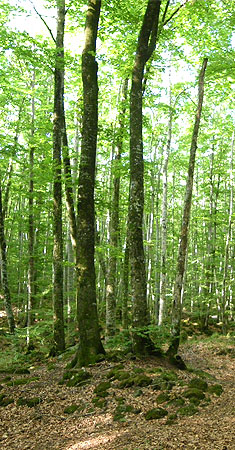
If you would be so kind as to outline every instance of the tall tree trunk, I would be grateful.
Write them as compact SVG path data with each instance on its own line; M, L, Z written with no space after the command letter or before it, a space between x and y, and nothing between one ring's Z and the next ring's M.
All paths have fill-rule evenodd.
M207 235L208 235L207 242L207 247L205 267L205 279L202 290L203 292L202 306L201 321L201 327L202 331L208 330L209 318L212 296L213 288L212 290L214 276L212 266L213 268L213 262L215 250L215 245L213 223L214 219L213 215L214 215L214 180L214 144L213 142L210 158L210 176L209 174L210 182L209 210L209 219Z
M54 338L55 352L63 351L65 347L64 325L63 304L63 248L62 225L62 192L61 169L61 162L62 144L64 123L63 118L63 98L64 76L64 35L65 13L65 0L57 0L57 25L56 48L56 60L54 76L54 108L53 131L53 194L54 206L53 210L54 228L53 267L54 272L53 291L54 317Z
M143 149L142 124L143 81L145 65L151 56L156 46L157 34L161 2L158 0L149 0L139 35L134 65L132 75L132 82L130 100L130 199L128 224L130 252L131 280L133 303L133 351L138 354L149 353L152 349L152 343L148 336L143 337L143 333L140 333L140 329L148 325L148 320L146 290L146 275L145 260L143 240L143 219L144 197L144 172Z
M159 308L158 325L162 324L164 317L166 301L167 267L166 269L167 251L167 200L168 178L168 164L171 144L172 128L172 124L173 112L171 108L171 86L170 88L170 111L168 125L168 134L166 148L165 146L163 157L163 179L162 210L161 219L162 223L161 240L161 260L160 283L160 293Z
M188 242L188 238L190 215L192 199L193 184L195 163L197 144L202 109L204 92L204 78L208 59L206 57L203 62L199 77L198 90L198 104L195 119L191 145L187 180L186 185L186 189L184 202L183 215L180 236L180 240L178 254L176 274L173 296L172 319L171 342L168 351L168 355L176 355L179 346L182 306L181 302L183 282L184 276Z
M126 240L124 256L123 267L123 278L122 285L123 283L122 292L122 325L124 329L128 329L129 324L128 311L129 288L129 248L128 237Z
M66 203L68 214L70 229L71 240L75 256L77 257L77 226L75 210L74 203L74 184L73 180L71 164L69 155L68 144L65 115L64 106L64 100L63 102L63 124L64 122L63 129L63 161L65 180L65 187Z
M78 280L77 297L77 313L79 333L79 344L77 356L77 362L79 366L85 366L96 360L98 354L104 354L104 349L100 337L97 309L96 296L96 289L94 256L95 234L94 188L97 139L98 111L98 81L97 77L98 67L95 57L96 51L96 43L98 26L101 6L101 0L89 0L85 28L85 44L82 56L83 102L84 106L82 136L81 153L78 186L78 248L77 271Z
M121 157L123 146L124 123L126 108L126 104L128 85L128 79L125 79L123 86L123 97L121 101L122 105L119 120L119 126L116 132L117 136L115 144L116 148L116 153L114 159L112 159L112 168L111 172L112 182L112 198L110 216L110 253L108 265L107 278L106 301L106 340L115 335L116 327L116 281L117 259L117 255L119 236L119 211L120 189L120 168L118 167Z
M0 247L1 251L2 273L2 283L4 295L4 303L7 316L8 324L10 333L14 333L15 327L15 322L11 304L11 300L9 287L8 282L7 261L6 246L4 228L4 218L2 200L2 196L1 183L0 185Z
M33 77L31 86L32 90L31 113L31 140L29 154L29 215L28 219L29 237L28 243L29 255L28 280L28 295L27 318L27 324L28 326L32 325L33 319L33 315L32 310L34 306L35 300L34 290L35 280L34 255L34 144L33 140L34 136L35 107L34 91L35 83L35 72L34 70ZM29 342L26 343L29 344Z
M223 280L222 286L221 305L221 309L222 327L223 335L227 333L228 312L227 285L228 279L227 281L228 274L229 254L230 242L231 238L232 228L233 201L233 166L234 144L234 133L233 131L232 142L231 154L230 171L230 180L229 184L230 190L229 211L228 226L226 237L224 257Z

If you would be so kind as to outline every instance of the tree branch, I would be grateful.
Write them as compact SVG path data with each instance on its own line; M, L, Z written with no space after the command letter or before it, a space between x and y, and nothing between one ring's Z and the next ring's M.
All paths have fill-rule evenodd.
M162 19L162 23L164 24L165 20L169 5L171 0L168 0L166 4Z
M171 15L168 19L164 21L162 25L163 27L169 22L170 22L173 17L178 13L180 9L186 5L186 2L187 4L189 0L185 0ZM164 15L163 18L165 18Z
M46 27L52 38L54 42L55 44L56 42L56 40L50 28L41 14L38 12L33 3L32 0L29 0L32 5L34 10L39 17L42 21Z

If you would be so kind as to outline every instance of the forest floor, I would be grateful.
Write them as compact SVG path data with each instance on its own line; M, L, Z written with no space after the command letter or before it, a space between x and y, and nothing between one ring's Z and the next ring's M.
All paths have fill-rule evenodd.
M30 374L23 375L0 373L0 398L12 398L12 403L0 408L0 450L159 450L183 449L188 450L235 450L234 379L234 348L220 343L198 338L198 341L186 342L181 349L181 355L188 366L198 370L194 371L181 371L171 367L163 359L126 360L119 362L104 361L88 368L88 372L92 375L87 384L79 387L70 387L58 384L63 375L66 362L55 358L49 364L30 367ZM180 415L174 402L168 401L183 397L183 393L191 379L199 376L211 385L220 384L224 387L221 396L205 393L207 401L202 402L193 410L194 415L188 416ZM130 372L154 378L153 383L147 386L133 386L120 388L120 381L111 378L111 370L116 368L122 371L116 373ZM162 391L157 390L157 381L165 375L170 379L177 380L166 393L169 397L160 403L159 396ZM99 407L92 402L93 397L97 397L93 390L102 382L111 381L110 387L106 387L106 397L99 397L100 403ZM160 419L146 420L145 414L148 410L159 407L167 410L169 415ZM39 397L39 402L36 406L19 405L19 398L33 399ZM71 414L65 413L65 407L76 405L77 409ZM18 379L29 380L27 384L16 384Z

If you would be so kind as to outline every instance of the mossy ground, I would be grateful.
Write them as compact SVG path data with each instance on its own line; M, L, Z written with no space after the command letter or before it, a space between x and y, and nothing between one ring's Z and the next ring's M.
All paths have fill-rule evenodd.
M206 343L205 347L199 340L193 343L188 338L183 355L191 370L183 372L169 365L168 361L163 358L130 359L122 356L122 361L104 361L85 370L92 376L83 380L86 384L69 387L66 383L79 373L74 369L71 375L65 376L62 384L58 384L72 353L71 349L59 357L48 358L45 364L24 361L21 365L14 364L14 369L12 373L8 364L0 375L0 380L2 400L7 399L12 401L0 409L4 427L15 426L11 430L11 436L15 436L17 444L14 448L24 450L27 444L23 433L17 430L23 429L26 421L31 438L39 448L49 439L48 428L53 438L48 446L51 450L70 447L78 442L84 443L96 436L107 436L110 441L97 443L96 450L110 450L118 447L130 450L156 448L157 444L153 442L153 436L157 435L163 449L169 435L179 423L184 428L184 423L194 423L194 429L200 422L200 428L197 432L201 439L201 430L205 423L205 417L214 422L224 402L224 395L227 399L226 406L217 427L222 426L229 402L226 385L220 381L227 376L226 370L223 371L223 362L230 361L230 351L219 355L215 344L211 347L214 352L211 356ZM206 397L201 399L182 397L185 390L199 389ZM168 413L159 418L146 419L146 413L152 409L163 409ZM22 398L23 402L31 400L37 396L41 400L29 407L26 403L21 405L17 401ZM206 441L201 444L197 442L197 448L208 450ZM105 389L95 393L95 388L105 382ZM20 367L28 369L26 373L22 374L16 372ZM130 380L130 385L124 386L120 390L120 383ZM122 441L112 441L114 431ZM212 368L218 359L220 372ZM23 384L14 382L18 380L32 380ZM162 395L162 403L158 404L158 395ZM11 449L10 436L6 442ZM143 385L138 386L137 379L142 381ZM10 386L5 385L8 381L13 382ZM131 436L125 440L126 432ZM173 449L179 449L175 447L172 435ZM195 379L201 380L195 385ZM186 439L190 439L185 430ZM85 404L80 410L81 402ZM190 352L186 351L190 345ZM41 442L37 441L41 435ZM62 434L66 441L61 439ZM39 377L38 382L34 377Z

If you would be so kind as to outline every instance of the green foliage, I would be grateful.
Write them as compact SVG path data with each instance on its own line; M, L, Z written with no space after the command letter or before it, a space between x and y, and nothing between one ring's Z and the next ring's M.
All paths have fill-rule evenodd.
M153 325L133 331L144 337L150 336L160 353L169 341L172 291L174 285L178 239L195 107L198 66L202 57L209 56L203 113L197 157L184 295L184 312L191 320L183 325L181 344L202 332L218 334L208 339L208 344L216 342L221 331L223 269L229 211L232 136L234 128L233 104L234 72L234 49L232 45L234 14L232 2L200 1L189 1L164 27L159 29L158 48L152 62L144 95L143 133L145 172L145 207L144 228L149 314L153 323L157 323L157 308L159 300L160 248L162 226L161 215L163 184L162 173L163 151L167 141L169 113L173 113L172 138L168 167L167 276L167 295L164 323L161 327ZM1 342L0 369L41 362L48 355L53 343L52 280L52 250L53 244L52 203L52 157L53 71L55 60L54 44L42 31L41 36L33 37L31 28L28 33L12 29L12 17L21 14L23 18L28 12L3 0L0 10L0 86L0 142L0 175L5 199L9 187L9 196L5 220L8 260L9 281L18 327L26 325L29 250L28 246L29 194L29 149L34 146L34 183L35 271L36 305L33 311L36 321L33 327L18 329L15 337L5 336ZM96 168L96 185L95 192L97 237L96 248L97 296L100 315L103 321L105 308L105 284L109 258L115 252L117 259L117 313L119 322L123 299L122 287L124 254L127 230L129 179L129 92L125 102L126 112L121 130L118 121L123 106L120 100L122 81L131 75L138 36L147 1L120 2L113 0L102 5L97 56L99 67L99 129ZM65 53L65 103L69 150L74 165L73 172L76 187L83 112L81 89L81 47L73 44L74 32L83 33L86 2L70 2L66 17L66 39L70 46ZM109 221L112 202L111 173L121 177L119 210L120 216L118 248L113 252L109 244ZM234 225L232 221L231 240L228 253L229 259L226 284L227 291L225 304L229 304L229 322L232 317L234 286L233 280L234 264L232 249L234 245ZM67 329L67 342L77 342L77 332L74 320L76 313L74 290L65 285L65 316L70 307L72 323ZM109 341L107 349L113 349L117 359L123 357L116 350L130 352L132 346L131 331L122 331ZM115 154L121 135L123 139L121 159L111 164L111 154ZM64 200L63 207L63 235L66 241L68 234L68 222ZM170 18L179 2L170 2L166 18ZM34 132L32 136L32 97L35 102ZM34 348L27 355L27 331ZM65 254L64 272L73 266ZM130 322L132 302L128 295L128 316ZM13 162L11 176L8 170ZM209 316L218 315L216 321ZM223 319L227 321L227 310ZM69 351L63 357L70 357Z
M117 332L115 336L109 338L107 345L106 343L106 348L108 349L112 348L113 349L118 349L118 350L126 352L131 350L131 345L132 345L130 333L128 330L124 330L120 332Z

